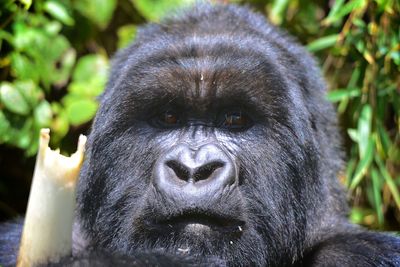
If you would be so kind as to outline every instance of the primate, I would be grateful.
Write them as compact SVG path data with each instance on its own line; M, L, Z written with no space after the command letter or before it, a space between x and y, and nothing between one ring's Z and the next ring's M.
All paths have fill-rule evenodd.
M365 230L348 222L346 196L337 179L337 175L343 168L343 156L334 108L325 98L326 86L312 57L288 35L269 24L264 18L246 8L233 5L198 4L157 24L149 24L139 29L135 42L115 56L106 88L88 140L87 151L77 190L76 221L74 227L74 255L58 265L86 264L113 265L156 264L256 266L400 266L400 238ZM2 248L17 247L20 227L14 226L3 227ZM5 266L15 261L16 250L0 257Z

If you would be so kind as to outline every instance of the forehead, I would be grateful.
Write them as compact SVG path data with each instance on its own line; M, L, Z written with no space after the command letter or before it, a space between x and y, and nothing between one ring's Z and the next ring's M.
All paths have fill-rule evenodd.
M192 38L183 42L171 42L148 49L153 52L148 54L140 60L131 60L129 76L135 86L127 90L140 95L151 93L152 97L161 96L181 97L186 102L210 102L216 99L233 98L241 99L271 95L281 90L283 85L276 67L268 57L266 51L258 52L235 42L223 43L214 43L197 38ZM140 63L134 64L135 61Z

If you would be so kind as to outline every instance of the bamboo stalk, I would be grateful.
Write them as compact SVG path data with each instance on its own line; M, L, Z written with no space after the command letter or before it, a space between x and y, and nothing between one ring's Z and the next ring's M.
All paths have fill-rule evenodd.
M72 246L72 228L75 204L75 192L76 184L81 165L83 160L86 137L82 135L79 138L78 147L76 152L71 157L67 157L60 154L59 150L53 151L48 146L50 138L49 133L50 129L42 129L40 133L39 149L37 157L23 230L17 263L17 267L35 266L47 262L56 262L62 257L70 254Z

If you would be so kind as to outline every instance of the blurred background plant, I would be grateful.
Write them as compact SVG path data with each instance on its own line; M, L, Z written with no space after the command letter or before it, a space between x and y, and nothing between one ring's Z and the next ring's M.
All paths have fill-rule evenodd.
M195 2L193 0L4 0L0 4L0 215L0 220L5 220L24 212L29 190L40 127L49 127L52 132L52 147L60 147L65 154L73 151L78 134L88 132L90 124L98 106L97 98L104 88L110 58L116 50L125 46L135 38L137 26L149 21L158 22L162 16L167 15L177 8ZM355 222L374 228L400 230L400 68L400 3L396 0L338 0L334 1L304 0L243 0L219 1L215 2L246 4L264 14L275 24L286 29L316 55L330 88L328 99L337 105L347 157L347 168L339 178L349 189L349 196L352 207L350 218Z

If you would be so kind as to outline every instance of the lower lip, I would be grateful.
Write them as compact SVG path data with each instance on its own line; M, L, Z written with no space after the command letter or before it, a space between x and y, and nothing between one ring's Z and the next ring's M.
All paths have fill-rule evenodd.
M184 228L185 231L188 231L196 233L196 232L200 232L209 231L211 230L209 226L204 224L198 223L188 223Z

